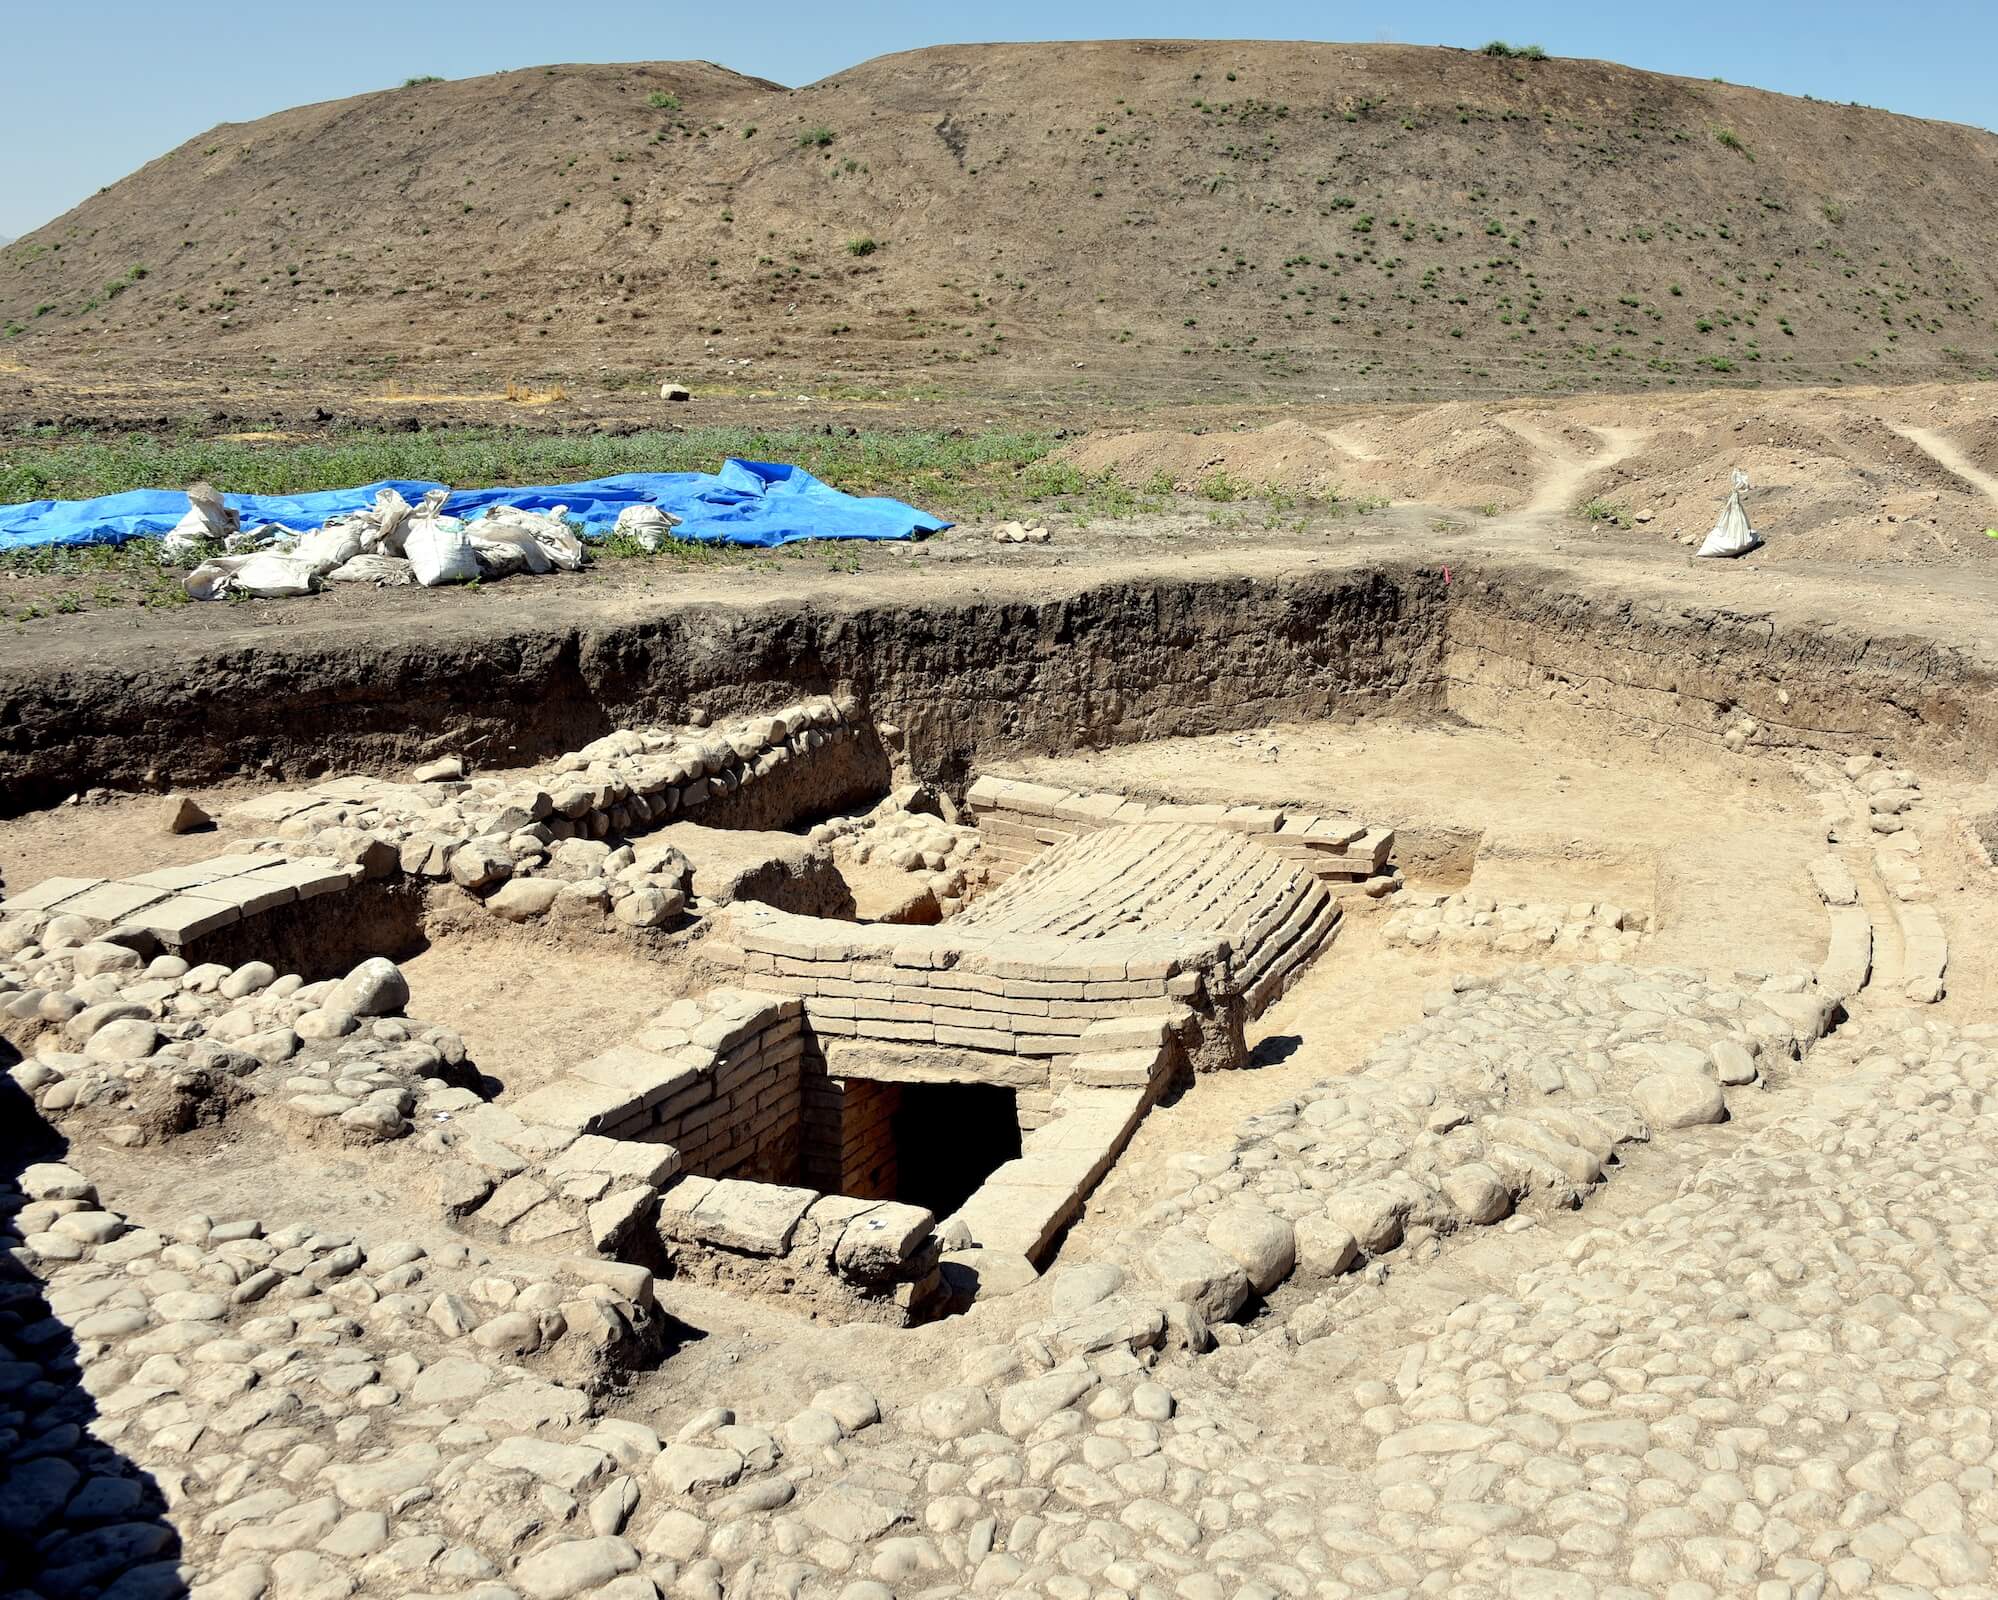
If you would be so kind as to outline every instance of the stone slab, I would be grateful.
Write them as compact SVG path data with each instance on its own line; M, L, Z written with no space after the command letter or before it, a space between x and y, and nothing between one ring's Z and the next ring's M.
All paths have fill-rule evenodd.
M777 1256L785 1253L796 1225L819 1196L814 1190L731 1179L716 1181L700 1195L695 1206L686 1210L661 1204L660 1225L662 1235L688 1242L714 1245L758 1256Z
M113 881L101 883L60 902L61 914L80 916L107 923L119 922L146 908L169 898L172 891L155 887Z
M103 884L108 880L98 878L53 877L44 880L0 903L0 916L23 912L55 909L65 901Z
M241 920L242 914L238 906L182 893L151 906L129 919L132 925L153 933L165 943L180 945Z

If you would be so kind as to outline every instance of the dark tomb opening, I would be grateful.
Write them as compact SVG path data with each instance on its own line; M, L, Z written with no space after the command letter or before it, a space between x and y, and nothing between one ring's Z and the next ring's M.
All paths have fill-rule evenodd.
M900 1103L892 1118L896 1164L895 1199L927 1208L940 1220L956 1211L1000 1165L1021 1155L1021 1136L1014 1090L994 1085L910 1083L901 1085Z

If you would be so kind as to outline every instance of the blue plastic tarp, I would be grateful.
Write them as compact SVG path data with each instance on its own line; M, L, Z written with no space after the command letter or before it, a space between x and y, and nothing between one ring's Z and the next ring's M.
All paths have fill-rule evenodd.
M948 522L894 499L852 496L832 488L797 466L728 459L718 473L627 474L561 485L454 491L445 503L444 514L469 519L500 505L546 512L561 504L592 535L607 534L624 508L650 504L683 519L673 533L680 539L767 547L804 539L905 539L946 529ZM39 501L0 507L0 549L113 542L167 533L190 508L183 491L137 490L83 501ZM297 530L314 528L337 516L371 508L378 489L393 488L413 504L425 493L446 486L430 482L393 480L353 488L287 496L223 494L245 529L272 522Z

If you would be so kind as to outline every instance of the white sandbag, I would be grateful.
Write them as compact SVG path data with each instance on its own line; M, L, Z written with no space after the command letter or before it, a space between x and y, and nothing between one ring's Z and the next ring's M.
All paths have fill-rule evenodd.
M482 541L468 535L481 579L496 581L528 572L527 558L523 549L519 546L500 541Z
M512 506L497 506L492 508L479 520L481 524L516 527L531 533L539 533L553 526L561 526L560 515L567 507L557 507L554 513L543 513Z
M394 488L382 488L375 496L373 516L376 530L371 548L385 555L398 557L402 554L406 520L413 512L407 501Z
M466 534L483 576L499 579L525 572L543 573L551 569L531 534L523 529L502 526L483 532L487 524L474 524L466 529Z
M311 562L289 555L260 553L245 558L234 574L230 587L243 593L262 598L287 598L313 593L321 586L320 576Z
M588 560L584 547L564 518L567 507L560 504L546 514L513 507L497 507L467 528L484 565L489 559L489 551L481 547L481 540L511 542L526 551L525 570L539 575L557 568L566 571L579 570Z
M481 575L478 562L462 523L453 518L429 517L406 522L405 552L417 582L426 587L473 581Z
M588 559L581 541L565 520L566 505L557 505L535 532L536 541L552 565L564 571L579 571Z
M415 582L411 561L404 558L373 553L363 553L354 556L327 574L328 580L335 583L372 583L382 587L409 585Z
M209 540L208 523L199 508L191 507L180 521L162 537L158 558L162 565L181 565L195 558L203 543Z
M629 536L643 549L652 552L662 549L671 536L671 529L679 524L681 519L652 505L636 505L627 507L619 513L612 532Z
M188 573L183 581L184 587L190 598L199 601L210 601L224 598L232 585L235 573L252 558L249 554L217 557L203 562Z
M158 557L164 565L179 565L197 559L202 545L229 539L240 527L239 513L226 507L219 492L206 482L197 482L188 486L189 509L176 525L163 536Z
M349 521L334 521L300 538L292 548L292 555L310 566L314 572L323 575L344 564L362 552L363 533Z
M552 569L552 564L538 543L538 531L516 520L490 515L467 525L466 530L482 566L495 576L505 576L524 571L542 575Z
M1758 547L1762 542L1750 525L1742 501L1742 489L1738 487L1731 492L1719 520L1697 552L1699 557L1738 557ZM1737 472L1737 480L1744 476Z

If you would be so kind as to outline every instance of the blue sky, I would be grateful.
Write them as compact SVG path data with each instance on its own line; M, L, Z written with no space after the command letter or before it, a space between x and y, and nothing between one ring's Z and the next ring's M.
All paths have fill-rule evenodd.
M1236 37L1477 45L1492 37L1542 44L1551 54L1595 58L1990 127L1998 120L1998 0L1682 0L1669 5L1537 0L1514 3L1320 3L1238 0L1224 6L1165 0L1019 0L984 6L809 0L751 0L698 6L642 0L332 0L326 4L247 5L240 0L0 0L8 128L0 141L0 236L22 234L190 136L222 121L246 121L292 105L392 86L420 73L459 77L551 62L702 58L791 85L808 82L882 53L937 43L1108 37Z

